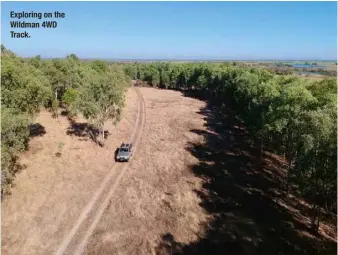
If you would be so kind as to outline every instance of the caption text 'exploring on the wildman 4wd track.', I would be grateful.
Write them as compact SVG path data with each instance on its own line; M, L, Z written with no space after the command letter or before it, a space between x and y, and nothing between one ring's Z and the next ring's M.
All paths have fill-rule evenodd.
M10 34L12 38L30 38L31 36L29 32L30 29L54 29L58 27L58 21L66 17L65 13L57 11L49 12L23 12L25 11L20 12L10 11L10 25L11 29ZM26 31L18 31L23 29Z

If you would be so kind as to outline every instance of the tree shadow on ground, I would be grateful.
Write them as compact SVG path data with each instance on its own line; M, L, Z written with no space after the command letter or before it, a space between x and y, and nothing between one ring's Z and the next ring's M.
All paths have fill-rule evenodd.
M102 131L99 130L92 125L87 123L77 123L73 121L70 121L70 127L67 129L66 134L72 136L76 136L81 138L81 140L88 141L86 140L90 139L94 142L102 146L102 141L98 140L100 139L102 135ZM112 134L108 131L104 131L104 139L107 139L109 135L111 135Z
M19 158L20 157L16 156L14 157L13 157L7 169L3 171L1 171L1 199L5 199L6 195L11 195L11 191L10 187L14 187L15 185L15 176L23 170L27 168L26 164L24 164L20 163Z
M46 134L45 127L43 126L39 123L34 123L36 124L31 124L28 126L29 130L29 136L30 138L43 136L44 135Z
M61 110L61 111L60 115L66 117L70 116L69 115L67 111L65 110Z
M157 254L225 254L242 255L253 254L257 255L268 254L290 255L297 254L336 254L337 243L321 236L315 237L309 233L309 226L298 211L286 200L280 191L282 185L283 175L276 172L283 168L283 163L277 160L271 160L271 155L265 154L262 165L258 160L260 152L254 145L240 120L235 114L225 107L220 108L209 104L198 112L205 116L207 130L191 130L191 132L204 136L206 142L202 144L189 143L186 149L201 162L197 165L191 166L192 172L203 180L203 186L201 190L194 190L202 200L200 204L213 219L203 225L204 232L199 235L198 241L187 244L178 242L171 233L164 234L160 243L156 249ZM194 97L199 96L195 92ZM188 96L192 96L190 92Z

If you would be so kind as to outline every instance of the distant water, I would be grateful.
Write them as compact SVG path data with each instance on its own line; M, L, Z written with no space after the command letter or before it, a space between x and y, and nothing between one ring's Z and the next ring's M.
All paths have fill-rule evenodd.
M323 75L321 73L317 72L299 72L299 74L308 75L314 76L318 76Z
M328 67L326 66L313 65L307 64L293 64L292 67L297 68L323 68L323 69Z

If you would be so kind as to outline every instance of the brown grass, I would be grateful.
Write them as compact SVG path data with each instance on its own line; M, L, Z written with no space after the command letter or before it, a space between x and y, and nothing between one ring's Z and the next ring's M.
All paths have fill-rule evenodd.
M66 135L70 125L66 117L60 116L58 120L52 118L50 113L45 111L41 112L36 121L44 127L46 132L43 136L33 138L29 143L30 148L21 158L21 162L28 167L16 177L15 186L11 191L12 195L4 199L2 206L2 254L51 254L77 218L83 208L93 195L111 167L114 161L114 152L121 142L129 139L135 121L137 104L137 94L131 89L126 98L128 107L124 112L124 117L116 127L109 123L105 126L111 134L107 139L105 148L101 148L90 139L73 135ZM64 144L61 150L61 158L55 155L59 150L59 143ZM82 123L86 121L80 117L75 122Z
M141 249L144 254L153 249L161 233L170 230L177 234L181 241L190 241L194 239L200 222L205 218L203 211L198 205L199 199L192 189L200 187L199 181L188 169L189 164L198 163L184 148L187 141L202 141L198 135L190 133L188 129L203 127L204 120L195 112L205 104L195 99L183 97L177 92L140 88L145 98L147 116L144 134L137 152L121 183L113 196L103 217L89 243L89 254L93 250L99 253L105 250L108 254L117 250L126 252ZM2 248L3 254L49 254L54 251L71 228L84 207L91 198L112 164L114 150L119 144L130 136L136 116L136 94L132 90L128 92L126 116L117 127L108 127L111 134L104 148L99 147L89 139L66 134L69 127L68 119L61 116L58 120L52 119L49 112L41 112L36 121L45 128L46 134L31 140L29 150L21 158L27 169L18 175L11 195L3 203L2 227L3 239ZM56 157L61 141L64 145L61 150L61 158ZM77 118L76 123L86 122L83 118ZM186 229L180 228L187 225Z
M86 254L263 254L296 254L311 254L313 242L318 244L329 238L332 243L337 237L332 223L322 224L320 237L313 236L305 229L307 218L303 213L304 202L295 197L281 198L278 193L278 184L285 176L282 159L270 153L265 154L265 171L256 170L253 162L255 157L252 149L244 146L243 129L237 128L240 124L228 116L223 121L212 113L218 109L213 109L205 102L189 96L185 97L180 92L148 88L140 88L146 104L146 121L138 149L116 188L100 221L89 239ZM45 127L46 135L32 139L29 151L22 156L22 162L28 167L18 175L12 194L3 202L2 215L2 254L53 254L69 231L111 167L115 148L123 141L129 138L132 132L136 116L137 98L135 91L131 89L127 95L127 106L124 117L117 127L109 127L110 135L103 149L90 140L84 141L82 137L67 135L68 121L62 116L58 121L51 118L50 113L42 112L36 121ZM60 159L55 156L60 142L64 143ZM76 122L85 122L80 117Z
M170 231L182 242L189 242L195 240L199 231L199 224L205 220L206 216L199 204L200 200L193 190L200 188L200 180L193 175L188 166L199 162L185 148L186 142L203 142L202 138L188 131L194 128L203 128L203 118L197 112L199 108L204 106L204 103L195 99L185 98L178 92L158 90L150 88L142 88L141 90L146 103L146 123L140 147L118 188L112 198L109 205L89 242L88 254L151 254L155 252L155 248L161 234Z

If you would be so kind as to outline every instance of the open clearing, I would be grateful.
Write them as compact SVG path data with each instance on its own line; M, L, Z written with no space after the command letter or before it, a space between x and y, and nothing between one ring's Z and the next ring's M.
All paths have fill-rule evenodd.
M12 194L3 201L2 210L2 254L50 254L56 251L58 247L74 225L86 205L90 201L112 166L114 152L121 142L129 139L136 121L137 109L137 96L134 90L130 89L127 94L126 107L124 118L116 127L106 126L110 133L106 142L106 147L102 148L79 134L78 130L71 135L67 134L70 125L67 119L61 115L58 120L52 118L49 112L42 111L36 121L44 127L45 133L30 140L30 149L21 157L22 164L27 166L16 178ZM152 240L164 231L173 230L180 224L187 225L187 230L176 230L182 237L182 241L187 241L197 230L200 210L197 197L192 190L198 181L189 170L188 165L196 163L196 159L184 148L188 141L198 140L200 136L189 133L189 129L203 127L203 119L196 113L203 103L195 99L181 97L179 92L162 91L149 88L140 88L146 103L147 114L145 128L139 148L122 179L93 235L94 241L93 249L102 254L101 249L120 249L129 241L128 248L131 252L140 241ZM61 149L62 157L56 157L60 143L64 144ZM102 232L101 224L109 231L102 236L97 231ZM85 123L84 119L78 118L76 123ZM114 224L119 224L116 228L110 229ZM133 233L140 237L134 239ZM143 236L139 232L143 232Z
M66 254L154 254L225 254L272 254L309 254L313 246L322 244L332 250L336 247L336 230L322 224L320 238L315 238L305 230L306 220L299 212L300 208L308 206L291 197L284 200L277 195L278 188L274 178L278 175L277 166L283 162L272 155L266 155L266 171L257 172L254 166L250 149L244 147L242 128L229 115L225 120L214 116L207 103L192 97L184 97L181 92L139 87L145 103L145 121L137 150L131 162L112 169L114 152L121 142L129 140L136 124L139 100L135 89L131 88L127 93L124 117L116 127L106 125L110 133L103 149L82 135L80 124L72 131L67 119L61 116L55 121L48 112L42 111L36 121L44 127L45 133L31 139L30 148L21 158L26 167L16 178L12 194L2 202L2 254L54 254L66 240ZM98 199L89 218L74 234L74 238L67 238L86 207L110 171L112 175L111 188L112 194ZM103 207L103 215L96 216L107 200L107 207ZM85 122L80 116L75 122L80 123ZM61 149L61 157L54 156ZM113 182L119 178L118 185Z

